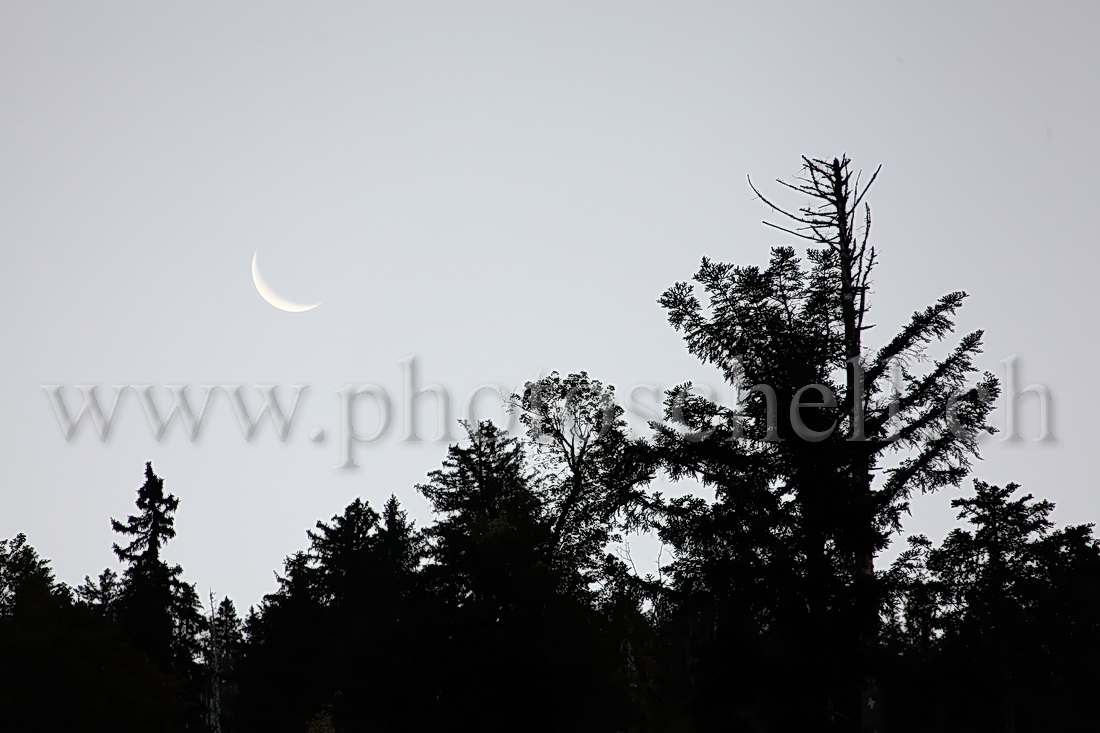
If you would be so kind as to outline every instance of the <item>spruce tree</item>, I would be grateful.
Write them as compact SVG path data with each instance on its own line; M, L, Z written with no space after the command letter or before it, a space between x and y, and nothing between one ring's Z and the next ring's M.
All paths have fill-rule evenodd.
M180 729L179 691L175 680L154 666L125 640L111 622L74 598L67 586L56 581L48 561L40 557L21 534L11 540L0 540L0 715L5 730L48 733L71 730L107 733L120 730L174 733Z
M392 494L380 514L358 497L339 514L307 531L310 547L287 558L277 591L265 597L260 609L249 614L242 667L241 708L253 729L268 731L297 730L326 721L340 729L416 730L431 713L423 682L422 651L430 634L427 622L439 618L424 604L427 596L417 578L422 558L422 537ZM417 719L410 724L408 711L387 704L398 696L417 701Z
M442 468L432 472L427 482L416 487L432 504L438 519L428 530L431 558L424 575L441 602L440 621L432 631L440 661L434 681L440 712L447 719L477 719L480 730L505 731L521 729L536 731L610 729L600 710L607 705L605 684L611 670L598 667L604 657L597 634L598 624L575 594L554 558L555 545L554 518L540 477L528 466L522 444L487 421L475 427L467 425L467 441L450 447ZM548 701L570 700L567 706L551 705Z
M239 729L240 664L244 643L244 625L237 613L233 601L225 596L212 612L203 642L204 654L204 663L209 685L205 693L207 697L208 727L221 733L233 733ZM214 597L211 593L210 600L213 607Z
M202 650L200 637L206 625L195 587L182 579L182 566L168 564L162 555L165 545L176 536L174 517L180 499L165 491L163 479L154 474L151 463L146 462L145 482L137 491L137 514L128 516L125 523L111 518L113 531L131 540L124 545L115 542L113 550L125 567L116 604L118 624L130 640L155 665L178 676L187 690L189 717L197 722L201 717L200 700L203 681L198 659Z
M118 601L121 595L122 589L121 581L117 573L107 567L94 582L89 576L85 576L84 583L76 589L76 595L80 602L93 609L106 618L115 619Z
M547 581L550 577L546 562L552 536L552 527L546 515L544 504L535 485L537 479L525 464L524 453L519 443L487 421L475 427L466 424L468 446L451 445L442 468L431 472L428 483L417 484L417 490L428 500L439 518L427 532L436 569L432 574L447 585L439 589L461 608L478 609L494 617L518 609L537 571Z
M953 499L952 506L959 509L958 518L965 520L971 527L952 530L941 546L929 553L927 566L940 581L945 607L944 630L966 649L965 665L973 671L972 693L978 718L997 723L996 728L1007 733L1015 733L1017 726L1017 698L1028 689L1019 677L1041 662L1031 641L1041 639L1042 630L1035 612L1041 585L1045 583L1038 554L1043 540L1054 527L1049 517L1055 506L1048 501L1035 501L1031 494L1016 496L1019 485L1012 483L1000 487L975 479L973 496Z
M1067 730L1090 727L1092 715L1085 701L1100 679L1094 660L1100 652L1100 625L1095 610L1100 598L1100 542L1093 538L1091 524L1055 529L1050 517L1055 506L1020 492L1016 483L1000 487L975 479L973 494L952 500L966 526L953 529L938 547L923 536L909 537L910 549L899 557L885 576L891 592L888 641L898 654L896 673L903 699L898 719L908 721L907 731L966 726L1001 733L1029 730Z
M688 282L675 283L661 298L671 325L683 334L690 352L719 370L745 399L741 405L723 406L693 394L689 383L669 391L664 424L656 425L656 441L673 478L694 478L716 489L716 504L709 508L685 499L670 506L670 540L684 542L678 572L699 576L708 566L727 563L714 577L742 575L736 587L757 606L756 619L773 632L782 613L795 648L806 653L806 693L818 699L806 703L821 711L812 724L825 728L855 718L869 731L879 725L883 701L874 695L881 591L876 582L874 559L897 530L912 493L959 485L978 453L978 440L999 388L992 374L976 375L973 359L980 351L981 331L965 335L943 359L925 359L928 344L944 340L954 329L954 316L967 294L953 291L913 315L906 327L871 350L866 344L872 277L878 254L870 241L870 209L864 198L878 171L864 186L845 157L828 160L803 158L802 174L794 184L780 183L810 200L793 213L760 196L786 223L777 227L811 244L802 261L792 247L776 247L766 268L719 263L704 257L694 280L706 294L703 301ZM704 553L709 541L677 527L681 518L700 513L710 515L734 548L709 559ZM775 583L760 595L752 587L771 576Z
M274 573L279 589L265 596L257 608L251 609L245 622L246 642L242 657L241 714L248 722L246 729L273 733L301 731L315 711L327 701L332 693L332 676L328 665L331 645L316 571L307 552L299 551L284 559L282 574Z
M11 540L0 540L0 617L33 612L37 609L57 606L69 598L69 589L56 581L48 560L41 558L38 553L28 542L26 535L21 533Z

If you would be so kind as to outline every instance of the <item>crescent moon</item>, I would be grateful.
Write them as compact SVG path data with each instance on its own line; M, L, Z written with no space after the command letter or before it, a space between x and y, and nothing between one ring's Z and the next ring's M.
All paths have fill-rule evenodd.
M269 304L281 310L288 312L304 312L317 307L321 302L310 304L300 304L289 300L277 294L264 279L259 270L257 262L258 249L254 254L252 262L252 276L255 287L263 299Z

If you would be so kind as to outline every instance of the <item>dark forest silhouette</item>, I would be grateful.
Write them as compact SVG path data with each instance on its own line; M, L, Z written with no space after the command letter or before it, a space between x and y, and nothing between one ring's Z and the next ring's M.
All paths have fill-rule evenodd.
M976 371L982 332L955 337L953 317L967 295L953 292L921 310L897 334L880 334L866 321L874 264L866 190L846 159L804 160L803 176L787 186L811 202L794 212L765 201L786 232L809 242L802 258L793 247L774 247L766 267L738 266L704 259L692 283L674 283L658 301L692 353L749 396L742 414L692 393L690 382L666 392L664 419L647 439L631 437L612 388L581 372L529 382L515 405L526 433L510 436L488 421L473 426L417 490L433 506L433 523L417 528L394 497L376 505L360 499L307 533L308 547L285 559L275 591L241 617L229 597L205 606L167 551L179 502L147 463L134 515L112 522L121 570L106 569L75 589L58 582L23 534L0 543L0 729L15 731L187 731L320 733L330 731L587 731L609 733L744 731L1039 731L1096 729L1100 669L1100 546L1089 525L1054 527L1051 506L1012 484L1000 488L969 477L999 388L993 375ZM919 535L889 568L873 562L892 540L904 543L902 522L912 495L951 487L959 524L939 546ZM656 575L641 575L610 546L636 531L656 531L669 557ZM700 483L715 495L666 498L651 487L658 474ZM926 347L942 341L946 357L924 359Z

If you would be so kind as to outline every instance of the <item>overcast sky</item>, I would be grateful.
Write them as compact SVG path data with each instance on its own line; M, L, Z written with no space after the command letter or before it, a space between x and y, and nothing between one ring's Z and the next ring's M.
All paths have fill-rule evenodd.
M201 593L230 594L244 609L272 590L284 556L307 545L305 531L360 496L377 506L395 492L422 524L429 514L412 486L443 460L431 397L420 400L419 443L403 442L403 359L412 355L418 386L437 382L449 390L452 423L468 394L485 383L510 387L549 371L583 370L623 392L636 385L671 386L688 379L720 389L721 379L690 356L655 301L674 281L690 279L702 258L764 265L772 245L795 243L760 223L769 213L750 193L746 176L787 204L801 205L770 181L797 175L801 156L851 155L856 168L884 167L870 197L879 256L869 345L881 345L917 310L953 289L969 292L959 332L986 329L980 367L1006 379L1006 360L1016 355L1018 387L1040 382L1052 394L1054 442L1039 443L1037 398L1020 399L1021 442L987 441L975 475L990 482L1014 481L1056 504L1060 524L1099 520L1091 382L1096 365L1096 171L1100 169L1100 53L1094 40L1100 14L1092 3L1013 3L387 2L83 3L0 1L0 278L10 304L1 322L0 539L23 532L67 583L116 567L109 518L131 514L147 460L181 502L169 555ZM293 384L307 385L284 443L268 417L247 442L225 392L216 392L194 443L178 422L156 441L134 390L124 393L106 441L85 421L66 442L44 389L58 383L75 417L82 384L94 384L106 410L116 384L151 384L159 405L169 404L163 385L184 383L197 410L206 384L277 384L284 409L293 402ZM353 446L356 468L340 469L340 387L370 383L392 395L392 423L380 440ZM906 530L940 537L954 522L949 490L917 502ZM276 310L252 286L251 261L255 251L265 279L285 299L322 305L301 314ZM377 410L361 397L353 415L363 435L376 430ZM501 416L485 390L478 414ZM245 386L245 403L258 412L259 392Z

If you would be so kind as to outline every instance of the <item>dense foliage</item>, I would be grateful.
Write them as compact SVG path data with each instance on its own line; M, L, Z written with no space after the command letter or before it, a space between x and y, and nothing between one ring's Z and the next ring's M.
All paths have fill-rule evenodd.
M636 733L734 731L1033 731L1094 729L1093 693L1100 685L1100 545L1089 524L1055 528L1049 502L969 477L999 388L994 377L976 371L981 332L964 335L937 360L925 357L926 346L949 339L965 293L951 293L915 313L905 328L869 348L870 282L877 255L869 243L870 212L847 160L804 160L804 178L789 186L812 200L792 215L765 200L810 245L803 258L791 247L774 248L767 267L735 266L704 258L693 283L675 283L659 300L692 354L718 369L745 398L737 407L716 404L683 383L666 393L665 414L645 439L630 434L612 388L581 372L528 383L513 403L525 432L511 436L489 422L474 424L416 490L432 505L433 521L417 528L394 495L376 505L361 498L307 532L307 547L284 560L276 589L242 617L229 597L204 604L167 555L179 502L148 463L132 517L112 521L121 571L108 569L74 589L60 583L23 535L0 542L0 719L5 730L290 732L439 730ZM875 567L875 558L900 535L911 495L947 488L960 523L941 543L914 536L890 568ZM613 548L632 532L655 532L669 552L659 574L643 576ZM670 500L653 488L660 475L707 488Z

